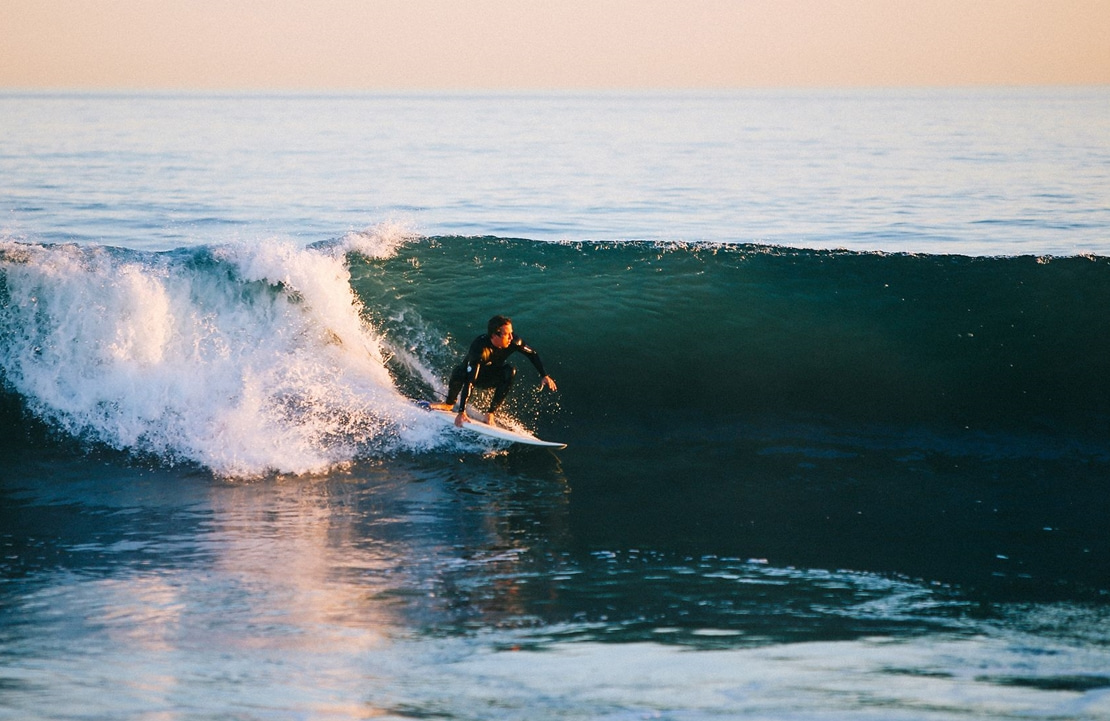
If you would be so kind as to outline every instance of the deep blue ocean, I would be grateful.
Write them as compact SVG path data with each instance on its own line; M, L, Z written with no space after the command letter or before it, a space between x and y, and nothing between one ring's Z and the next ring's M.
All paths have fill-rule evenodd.
M975 89L970 90L334 95L0 93L0 719L949 719L1110 719L1110 88ZM564 451L504 446L439 424L410 400L442 398L449 373L490 316L502 313L540 354L560 390L540 392L535 371L520 355L505 421L569 445Z

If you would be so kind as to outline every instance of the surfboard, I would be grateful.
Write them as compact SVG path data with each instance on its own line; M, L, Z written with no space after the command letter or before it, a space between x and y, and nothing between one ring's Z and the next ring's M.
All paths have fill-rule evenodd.
M566 448L566 443L547 441L538 438L530 433L497 426L492 426L485 422L484 414L468 410L468 415L471 420L463 425L462 430L471 432L497 439L521 444L559 449ZM416 401L417 405L453 427L457 413L444 404Z

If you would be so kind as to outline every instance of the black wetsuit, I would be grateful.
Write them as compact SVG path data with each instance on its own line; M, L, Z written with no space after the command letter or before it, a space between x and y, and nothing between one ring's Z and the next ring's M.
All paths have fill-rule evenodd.
M515 377L515 368L506 362L507 358L515 352L520 352L527 356L542 378L547 375L539 355L515 334L507 347L503 349L493 346L489 334L477 337L472 343L463 363L455 368L450 379L446 402L454 406L457 396L459 401L457 408L461 411L465 409L472 388L494 388L494 393L489 408L490 413L496 412L506 398Z

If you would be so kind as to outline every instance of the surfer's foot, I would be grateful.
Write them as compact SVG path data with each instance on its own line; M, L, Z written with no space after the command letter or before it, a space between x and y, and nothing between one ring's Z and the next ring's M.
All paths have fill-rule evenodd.
M496 421L495 413L491 412L487 414L485 422L489 425L496 427L499 425Z

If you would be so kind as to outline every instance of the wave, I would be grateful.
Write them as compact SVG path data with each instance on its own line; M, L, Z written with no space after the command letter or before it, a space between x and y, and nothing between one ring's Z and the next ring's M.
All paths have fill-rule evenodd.
M720 429L800 422L879 429L878 435L911 428L918 439L1004 432L1016 447L1034 439L1093 444L1103 454L1110 429L1110 260L1102 257L978 257L818 251L748 245L564 242L468 237L416 237L398 228L381 228L306 248L280 241L146 253L107 247L0 242L0 328L6 424L15 424L13 407L55 430L114 448L199 464L229 475L318 470L367 455L442 447L450 436L425 422L406 399L441 395L445 376L490 315L511 314L518 332L539 350L561 389L557 396L530 390L532 369L524 363L508 411L526 425L564 440L643 436L641 448L660 427L680 427L693 438L728 438Z

